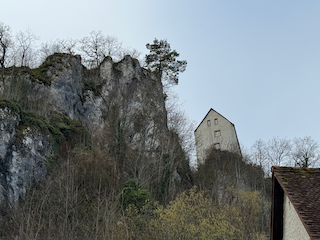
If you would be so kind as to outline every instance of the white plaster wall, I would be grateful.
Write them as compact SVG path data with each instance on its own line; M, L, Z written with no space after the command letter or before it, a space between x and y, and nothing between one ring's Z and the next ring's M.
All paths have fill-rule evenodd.
M206 150L214 144L219 142L221 150L226 150L240 153L240 152L235 129L233 124L223 117L218 113L213 110L211 110L204 120L199 126L195 132L197 154L198 162L202 163L205 157ZM215 138L215 131L220 130L221 136ZM207 122L209 119L212 125L208 127ZM213 120L218 119L218 123L216 126Z
M307 232L296 211L290 200L287 196L286 193L284 197L283 227L283 240L310 240L309 234Z

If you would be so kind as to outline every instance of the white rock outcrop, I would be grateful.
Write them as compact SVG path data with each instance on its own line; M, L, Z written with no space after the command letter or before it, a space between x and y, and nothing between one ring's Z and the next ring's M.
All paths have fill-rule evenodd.
M33 182L37 183L38 182L45 179L47 172L45 160L52 152L52 142L50 136L36 127L28 127L24 129L19 129L20 119L20 114L7 107L6 106L5 108L0 108L0 126L1 130L0 135L0 205L9 204L15 204L20 198L24 198L26 192L26 188Z

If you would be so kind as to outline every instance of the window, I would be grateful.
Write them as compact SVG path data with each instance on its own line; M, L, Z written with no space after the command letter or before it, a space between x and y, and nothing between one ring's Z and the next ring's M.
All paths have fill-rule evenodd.
M211 121L209 120L207 120L207 126L211 126Z
M214 121L214 124L217 125L218 125L218 121L217 117Z
M221 134L220 130L218 130L214 132L214 136L216 137L221 136Z
M215 149L220 149L220 143L215 143L214 145Z

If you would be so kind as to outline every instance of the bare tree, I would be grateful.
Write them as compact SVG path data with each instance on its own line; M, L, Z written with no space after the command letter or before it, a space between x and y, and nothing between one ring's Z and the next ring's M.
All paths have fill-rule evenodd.
M105 56L110 56L116 58L121 56L122 47L122 43L114 36L106 36L105 39Z
M69 38L67 39L59 39L57 40L57 44L60 46L61 50L61 52L70 54L71 55L75 55L76 53L76 48L78 44L78 40L73 39Z
M21 31L16 35L17 44L16 53L15 51L16 64L19 66L23 66L34 67L37 63L37 57L36 59L37 54L35 49L34 46L36 40L38 40L38 37L33 34L28 28L25 32Z
M259 139L253 144L251 148L252 154L253 160L254 158L254 163L260 166L262 166L265 164L267 157L267 153L268 153L266 144L263 140Z
M122 43L118 41L119 40L115 37L111 36L103 36L102 32L100 31L92 31L91 33L90 31L90 36L82 38L80 41L80 49L84 54L84 60L87 66L91 68L99 66L103 59L108 56L117 58L121 53L121 47Z
M167 120L168 128L178 134L180 141L180 143L183 149L187 154L190 159L196 161L195 146L195 140L194 136L195 122L191 122L186 114L182 108L182 104L179 101L179 97L175 94L167 90L168 95L165 103L167 112Z
M141 54L141 52L134 48L128 47L129 48L125 48L121 50L121 54L120 58L122 58L126 55L130 55L133 58L135 58L139 60L141 66L144 64L141 64L141 60L139 58Z
M90 67L97 67L102 61L104 57L104 53L103 48L104 48L105 40L103 36L101 31L97 32L96 31L92 31L91 33L90 31L90 36L82 38L80 41L81 46L80 47L81 51L85 54L84 59L85 63Z
M0 22L0 67L3 68L5 67L8 61L7 56L8 58L9 49L13 46L13 42L11 34L11 30L9 26L5 25L5 24Z
M270 140L267 144L267 151L268 161L273 165L277 165L279 166L284 165L288 165L289 163L289 158L291 154L292 145L290 140L288 140L285 138L274 137L274 138Z
M294 160L294 162L296 166L307 167L313 166L319 164L320 156L320 151L318 142L313 139L309 136L306 136L302 138L295 138L293 141L293 147L292 156Z
M78 42L79 41L69 38L67 39L57 39L57 40L45 43L42 44L40 49L41 59L42 61L46 59L46 57L47 57L55 53L66 53L71 55L75 55L76 53L76 49Z
M50 42L42 43L41 46L40 51L39 49L41 61L43 61L49 56L55 53L61 53L62 51L61 47L56 41L52 41Z

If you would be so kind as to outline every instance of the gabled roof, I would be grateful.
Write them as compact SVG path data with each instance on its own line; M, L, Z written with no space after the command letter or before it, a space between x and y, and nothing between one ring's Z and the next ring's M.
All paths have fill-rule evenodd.
M239 147L240 153L242 155L240 146L236 130L235 125L222 115L218 112L211 108L200 123L194 131L194 133L196 132L199 127L203 122L209 114L212 111L216 112L218 114L223 118L229 122L233 127L235 132L237 143Z
M274 177L280 185L284 192L288 197L293 205L307 231L312 239L320 239L320 168L302 168L280 167L273 167L273 175Z
M226 118L218 112L211 108L200 123L197 127L194 132L196 132L199 127L206 118L211 111L213 111L220 115L220 116L229 122L234 126L235 125Z

